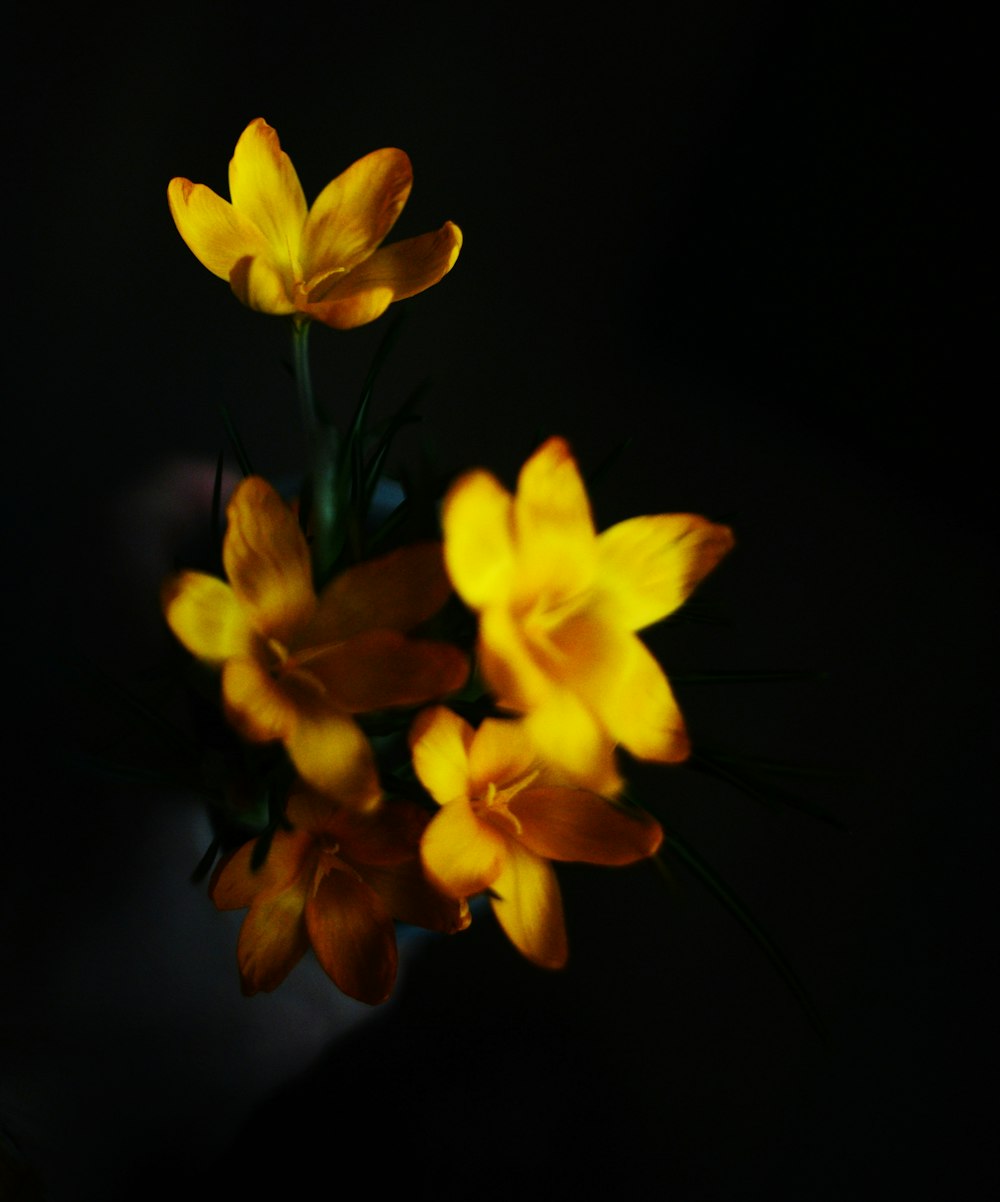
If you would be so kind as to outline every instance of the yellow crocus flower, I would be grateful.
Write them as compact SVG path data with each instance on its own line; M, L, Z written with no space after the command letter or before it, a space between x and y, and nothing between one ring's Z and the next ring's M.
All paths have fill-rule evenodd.
M673 613L734 544L730 529L692 514L636 516L597 535L583 481L566 441L552 437L523 465L514 497L487 471L475 470L461 477L448 492L443 509L446 566L458 594L479 616L479 669L501 705L524 715L526 727L541 756L558 764L588 788L609 796L620 788L613 750L619 744L642 761L681 762L690 750L684 722L664 672L635 632Z
M223 701L229 721L241 735L253 742L282 741L301 778L312 788L355 808L377 806L381 793L371 747L351 715L393 707L410 706L448 694L461 686L467 674L466 656L450 644L406 637L406 633L436 614L451 593L437 542L417 543L354 566L332 580L317 598L313 587L308 547L295 514L266 480L251 476L240 482L229 504L222 559L229 583L200 572L184 571L168 579L161 594L167 623L184 646L203 661L221 668Z
M558 968L565 964L568 952L560 889L550 861L573 861L604 865L626 865L654 854L663 840L660 826L649 814L627 812L589 791L567 787L550 765L541 764L523 721L487 719L475 730L453 711L439 706L420 712L410 733L413 762L417 775L440 806L421 839L421 855L427 875L445 895L461 900L489 889L493 910L504 931L522 954L541 967Z
M251 308L268 314L300 314L341 330L373 322L394 301L413 296L438 282L455 264L463 241L460 229L450 221L434 232L382 247L408 197L413 180L409 157L400 149L384 148L364 156L326 186L309 209L295 169L272 128L260 117L251 122L238 140L229 168L230 204L206 186L177 176L168 186L169 207L180 234L199 261L218 277L228 280L236 297Z

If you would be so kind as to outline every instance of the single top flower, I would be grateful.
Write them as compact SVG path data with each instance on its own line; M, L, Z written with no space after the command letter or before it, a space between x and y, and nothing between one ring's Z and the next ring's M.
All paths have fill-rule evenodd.
M285 814L294 829L275 831L264 863L256 870L252 867L254 839L223 860L215 871L209 893L219 909L250 908L240 932L237 954L244 994L271 991L282 982L311 944L323 969L346 995L374 1005L387 999L394 983L398 957L393 919L449 934L467 927L470 918L467 905L441 895L427 880L421 868L418 846L428 816L420 807L408 802L389 802L373 816L361 816L305 789L291 794Z
M165 582L162 599L167 623L186 648L207 663L221 667L223 699L229 722L246 738L257 743L281 739L304 782L347 805L368 809L378 803L380 790L370 745L351 715L390 707L414 705L460 688L468 671L464 654L446 643L406 638L405 633L436 614L451 592L436 542L417 543L350 568L328 584L318 598L314 592L307 544L295 514L265 479L249 476L238 485L228 506L223 561L229 583L200 572L184 571Z
M446 565L458 595L480 615L478 643L481 673L501 704L522 713L538 750L599 793L612 794L620 787L612 750L619 744L641 760L680 762L690 751L684 723L664 672L635 632L675 611L733 544L731 530L691 514L635 517L597 535L583 481L565 440L551 437L522 467L514 497L487 471L476 470L458 479L447 495L443 511Z
M565 786L551 768L540 763L522 721L487 719L476 730L446 707L434 707L419 713L411 731L412 762L419 778L441 807L422 836L421 855L429 877L443 892L456 899L470 897L488 888L495 914L509 938L526 957L542 967L559 968L566 962L568 952L560 891L550 860L624 866L656 853L663 833L655 819L639 810L633 815L591 792Z
M259 117L242 133L229 166L230 204L206 186L178 177L168 187L170 209L181 236L201 263L217 276L228 280L236 296L249 307L270 314L302 314L341 330L375 321L393 301L413 296L438 282L455 264L463 241L459 228L449 221L435 232L381 247L407 200L412 182L411 162L403 151L391 148L377 150L359 160L326 186L309 209L294 166L281 148L276 132Z

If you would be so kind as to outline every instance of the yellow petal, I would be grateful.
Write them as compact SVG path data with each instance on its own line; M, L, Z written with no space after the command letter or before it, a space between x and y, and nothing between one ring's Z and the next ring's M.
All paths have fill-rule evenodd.
M524 719L525 727L541 759L551 761L562 768L575 783L602 796L613 796L620 791L622 783L615 764L614 741L587 706L573 693L565 689L556 689L544 705L530 711Z
M596 548L594 527L589 503L580 474L566 442L560 438L551 438L534 453L521 470L514 505L514 523L517 552L516 595L520 603L539 602L547 609L573 604L593 583L596 567Z
M172 180L168 187L168 204L179 233L197 259L216 276L228 280L237 264L246 259L268 258L271 252L266 238L253 222L206 186L179 177Z
M519 711L528 711L546 704L555 686L555 682L537 656L532 645L526 640L524 627L507 606L491 606L481 611L478 646L480 673L493 691L500 705Z
M478 610L487 605L502 605L508 597L514 582L514 553L512 518L513 503L510 495L490 473L476 470L463 476L449 490L442 509L445 559L448 573L456 590L467 605Z
M242 925L237 949L243 992L251 996L259 991L269 992L280 984L306 951L308 943L304 911L311 874L303 873L285 891L264 893L256 899Z
M396 976L398 956L393 922L377 894L351 871L335 869L325 873L306 904L305 917L309 938L321 966L342 992L355 999L373 1005L384 1001L390 995Z
M475 732L467 722L451 710L441 706L425 709L418 714L411 728L409 738L414 770L424 786L439 805L445 805L457 798L468 797L469 751Z
M166 581L160 594L166 621L175 635L190 652L209 664L218 665L233 656L254 655L258 640L245 612L231 588L220 579L201 573L188 571L177 574Z
M225 662L222 678L223 700L227 719L242 737L252 742L266 742L289 737L297 720L300 702L295 689L273 678L260 661L246 657L233 657Z
M281 148L277 133L262 119L258 118L250 123L239 139L229 166L229 187L233 207L260 230L268 245L270 262L291 277L297 277L302 234L307 212L305 197L293 165Z
M500 873L513 844L490 824L475 814L467 798L457 796L436 813L427 828L421 842L421 858L429 879L448 896L459 899L473 896L491 885Z
M406 632L431 618L443 607L451 592L451 586L444 568L442 545L436 542L421 542L402 547L382 557L355 565L336 577L322 592L315 615L302 639L303 645L312 646L346 639L364 631L381 628Z
M512 844L503 871L493 884L492 906L502 928L521 953L538 966L553 969L564 967L568 956L568 950L560 890L553 870L549 862L517 844Z
M626 865L654 854L662 840L662 831L658 823L644 811L623 809L587 791L562 788L538 788L530 786L514 795L509 804L521 827L519 841L529 850L547 859L607 865Z
M260 894L284 891L293 885L314 848L313 837L307 832L286 832L279 829L274 835L265 860L256 871L251 866L257 840L250 840L222 861L214 871L209 891L213 902L221 911L249 907Z
M348 273L325 280L320 288L311 292L303 287L296 292L296 304L300 311L334 328L341 329L354 328L377 319L391 303L416 295L440 281L456 262L463 238L458 227L449 222L437 231L382 247Z
M230 285L237 298L248 307L257 311L273 315L288 315L296 312L296 306L291 298L293 287L287 275L264 256L245 256L235 263L229 274Z
M409 195L412 184L412 170L409 159L403 151L391 147L369 153L357 161L324 188L314 202L306 220L303 235L304 282L307 289L313 288L312 278L336 270L349 271L368 258L390 232Z
M560 628L554 641L560 654L560 678L584 703L613 742L620 743L638 758L660 762L679 762L686 758L690 749L683 718L663 670L638 637L605 621L598 613L585 613L573 617Z
M481 796L491 782L498 789L505 788L526 776L538 764L537 752L523 722L515 720L486 719L477 728L469 753L470 796Z
M417 704L460 689L468 674L468 660L458 648L442 642L411 639L393 630L372 630L328 648L302 651L294 660L323 685L330 703L342 712L357 713Z
M679 763L690 755L690 743L684 720L669 683L659 664L638 638L634 638L631 655L622 662L617 691L602 698L603 708L601 713L612 736L636 758L664 763Z
M361 810L372 810L379 804L381 793L372 750L363 732L350 718L317 702L313 707L299 709L294 725L285 740L285 746L300 776L311 787L345 805Z
M243 480L235 491L227 509L228 524L223 549L223 560L229 581L255 628L262 635L290 645L295 633L305 628L313 614L315 603L308 547L296 516L271 485L261 478L252 476Z
M598 550L600 587L619 622L629 630L638 630L665 617L679 608L698 584L733 546L733 536L729 528L689 513L632 518L613 526L598 537Z

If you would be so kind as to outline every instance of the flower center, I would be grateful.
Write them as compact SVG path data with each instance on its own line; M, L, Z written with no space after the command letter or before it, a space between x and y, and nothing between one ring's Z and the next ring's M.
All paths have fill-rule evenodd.
M539 775L540 769L536 768L527 772L505 787L498 788L494 782L489 782L486 786L485 794L470 799L472 809L477 815L490 821L509 834L520 836L523 825L509 807L515 796L530 784Z

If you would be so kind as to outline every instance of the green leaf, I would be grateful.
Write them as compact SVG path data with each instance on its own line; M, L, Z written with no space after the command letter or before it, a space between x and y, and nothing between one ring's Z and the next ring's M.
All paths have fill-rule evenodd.
M223 541L223 531L221 498L224 464L224 452L220 450L218 457L213 487L211 509L211 536L213 545L217 545Z
M223 402L220 406L222 419L231 442L241 471L244 478L255 474L241 438L234 423L227 405Z
M674 857L688 869L729 912L757 944L779 974L792 994L809 1023L823 1041L829 1043L829 1037L816 1006L790 963L743 902L699 853L661 818L659 820L664 832L664 845ZM665 867L656 865L661 874ZM653 858L654 862L661 858L659 854Z
M201 750L195 742L165 719L145 702L123 686L86 657L74 655L70 666L87 678L88 683L100 689L112 703L144 730L154 735L167 750L183 756L197 757Z
M684 766L734 786L751 798L774 810L783 809L792 809L819 819L844 832L848 829L844 823L824 807L759 778L748 772L740 764L739 758L731 754L721 755L716 751L699 746L693 750ZM802 770L801 774L808 775L808 770Z
M221 842L218 837L214 837L205 852L192 872L190 879L192 884L198 884L205 878L212 867L221 848Z
M96 774L121 783L181 790L198 794L210 802L218 803L219 795L203 787L196 779L180 774L169 774L154 770L118 763L96 755L81 753L67 753L63 761L70 767L80 771Z

